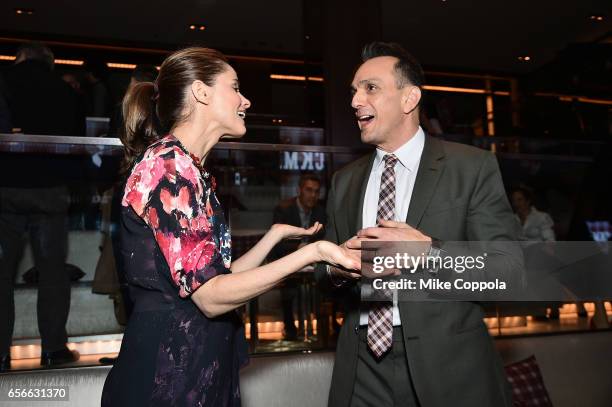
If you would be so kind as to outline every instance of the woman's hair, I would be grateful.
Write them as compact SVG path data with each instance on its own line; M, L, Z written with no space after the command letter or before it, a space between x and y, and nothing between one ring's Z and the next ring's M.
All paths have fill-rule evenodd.
M128 172L136 159L152 144L188 118L191 113L187 108L190 92L190 86L194 81L199 80L209 86L213 86L217 76L228 68L227 58L221 53L215 50L201 47L190 47L173 53L165 59L160 68L159 73L155 82L141 82L134 85L123 98L122 109L125 126L120 138L125 148L125 156L122 168L123 172Z

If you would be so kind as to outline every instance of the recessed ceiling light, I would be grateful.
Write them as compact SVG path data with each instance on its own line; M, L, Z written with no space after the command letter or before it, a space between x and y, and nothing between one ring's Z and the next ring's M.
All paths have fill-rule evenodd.
M15 12L17 15L33 15L34 13L34 9L18 8L17 9L16 7Z
M591 21L596 21L600 22L604 20L604 16L602 15L593 14L588 17Z
M206 28L206 26L201 24L191 24L189 27L190 30L194 30L204 31Z
M528 62L532 59L531 58L530 56L520 56L519 55L518 60L524 62Z

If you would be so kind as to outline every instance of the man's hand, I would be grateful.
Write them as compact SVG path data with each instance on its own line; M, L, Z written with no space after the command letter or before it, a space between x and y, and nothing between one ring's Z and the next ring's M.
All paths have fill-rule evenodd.
M387 220L383 220L378 227L372 227L363 229L358 232L356 236L345 243L348 248L353 249L362 249L364 254L364 263L362 269L363 274L367 277L382 277L390 275L398 275L402 273L399 269L387 268L382 272L373 273L371 267L374 257L381 257L394 256L400 250L414 256L419 256L429 251L431 246L432 239L406 223ZM372 242L363 246L362 242ZM411 244L399 244L400 242L404 243L415 242ZM388 243L386 242L398 242L398 244Z
M430 242L432 241L431 237L427 236L416 229L410 226L406 223L388 220L382 220L379 227L372 227L363 229L358 232L359 243L364 240L373 240L373 239L385 241L405 241L426 242ZM353 249L357 247L349 247Z

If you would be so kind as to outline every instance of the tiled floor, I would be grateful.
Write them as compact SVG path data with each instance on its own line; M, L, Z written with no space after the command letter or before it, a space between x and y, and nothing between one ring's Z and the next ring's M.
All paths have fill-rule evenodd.
M116 357L117 353L109 353L107 354L99 354L81 355L80 359L76 362L62 365L57 368L83 367L100 365L99 359L103 357ZM13 360L11 364L11 370L15 371L30 370L34 370L43 369L40 365L40 358L29 358L25 359Z

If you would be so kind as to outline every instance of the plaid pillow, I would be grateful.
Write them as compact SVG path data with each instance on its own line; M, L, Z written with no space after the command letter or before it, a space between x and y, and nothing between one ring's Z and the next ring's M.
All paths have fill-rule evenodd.
M534 355L523 360L516 362L505 367L506 373L509 381L512 387L514 403L513 407L553 407L550 398L543 381L541 373Z

